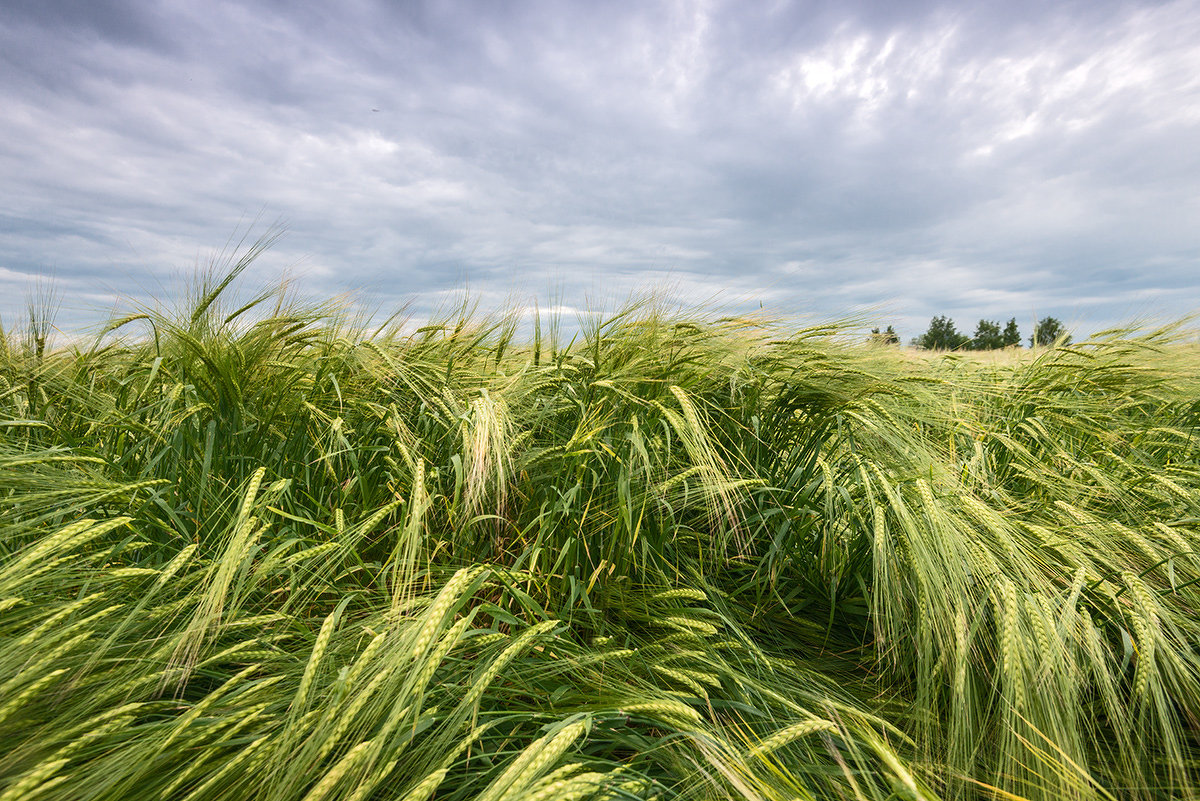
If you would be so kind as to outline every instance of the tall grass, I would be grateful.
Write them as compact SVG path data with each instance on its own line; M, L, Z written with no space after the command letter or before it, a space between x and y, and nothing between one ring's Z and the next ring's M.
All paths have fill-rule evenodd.
M1008 362L902 358L889 348L850 344L839 326L795 330L768 320L665 311L653 302L634 303L563 342L553 321L522 342L515 315L456 314L421 325L370 327L330 306L293 302L282 288L235 301L236 280L258 250L204 279L182 309L142 311L114 321L96 341L47 350L30 337L8 336L0 354L0 799L415 799L1172 798L1196 794L1200 700L1200 589L1199 356L1176 331L1118 332Z

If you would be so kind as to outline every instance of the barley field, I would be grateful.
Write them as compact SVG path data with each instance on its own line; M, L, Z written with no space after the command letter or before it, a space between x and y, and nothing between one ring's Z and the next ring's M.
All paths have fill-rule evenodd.
M526 335L515 312L369 325L335 306L291 300L283 287L248 297L235 291L254 250L226 271L199 278L192 294L115 320L95 338L44 348L37 326L8 328L0 348L0 800L173 799L553 801L559 799L1167 799L1200 795L1200 358L1186 329L1119 331L1009 359L915 358L854 339L839 325L805 328L636 301L566 337L554 319L538 319Z

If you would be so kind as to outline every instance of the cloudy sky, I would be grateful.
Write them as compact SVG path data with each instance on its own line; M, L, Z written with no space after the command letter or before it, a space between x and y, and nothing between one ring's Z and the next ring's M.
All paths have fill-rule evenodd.
M36 278L54 275L64 328L105 315L120 298L147 302L247 230L253 239L278 219L288 232L254 267L258 281L290 273L304 292L321 297L345 292L386 309L408 301L421 314L466 285L487 307L511 300L584 306L654 287L682 300L826 319L856 314L914 337L935 313L951 315L970 334L977 319L1017 317L1027 335L1034 316L1055 315L1083 334L1136 318L1170 319L1200 310L1200 4L1193 2L796 2L355 0L332 3L283 0L5 0L0 6L0 315L11 326Z

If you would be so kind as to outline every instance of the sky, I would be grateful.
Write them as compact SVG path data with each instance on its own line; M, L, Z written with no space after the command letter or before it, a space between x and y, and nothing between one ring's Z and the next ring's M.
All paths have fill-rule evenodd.
M17 328L29 295L53 286L64 332L136 305L170 300L192 273L280 224L286 232L250 269L250 283L290 278L302 294L427 315L467 290L485 309L506 305L594 309L651 291L678 303L823 321L854 316L866 325L894 325L905 341L921 333L933 315L948 315L969 335L979 319L1017 319L1026 337L1037 317L1056 316L1079 335L1130 322L1175 320L1200 310L1200 2L1052 2L615 1L351 0L335 3L282 0L3 0L0 4L0 320Z

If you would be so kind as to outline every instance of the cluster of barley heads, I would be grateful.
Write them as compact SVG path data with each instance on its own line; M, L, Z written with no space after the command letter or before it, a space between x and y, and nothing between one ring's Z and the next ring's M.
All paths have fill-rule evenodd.
M512 801L587 799L1189 798L1196 794L1200 753L1200 539L1200 354L1179 330L1114 332L998 365L948 357L911 358L863 344L839 325L799 329L761 318L721 318L648 300L582 319L573 338L517 310L371 325L331 306L295 301L282 288L238 300L236 281L255 249L173 310L140 310L65 348L35 347L17 331L0 340L0 801L32 799L370 799Z

